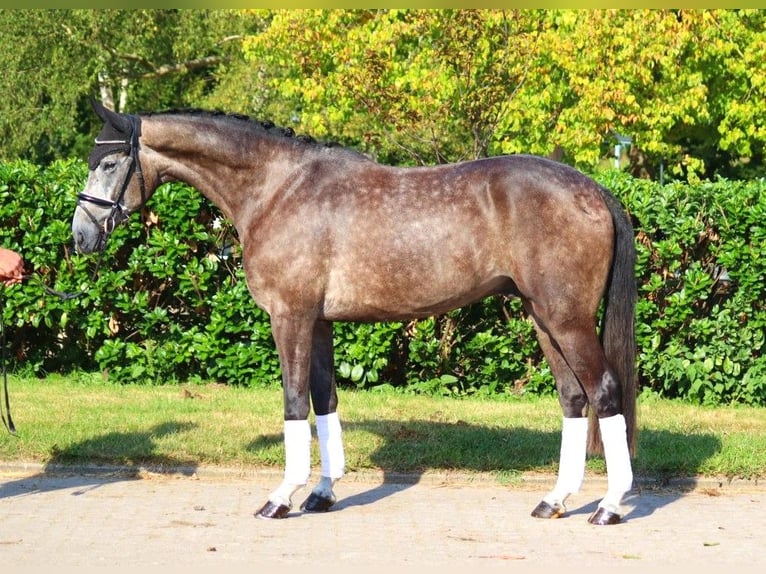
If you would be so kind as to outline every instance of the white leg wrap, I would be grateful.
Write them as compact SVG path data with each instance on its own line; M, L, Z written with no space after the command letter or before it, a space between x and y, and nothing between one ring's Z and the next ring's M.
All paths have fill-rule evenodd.
M311 457L311 430L308 420L289 421L285 420L284 425L285 465L284 481L269 497L272 502L291 506L291 498L294 493L307 483L310 475Z
M342 430L337 412L324 415L320 415L316 417L316 424L320 450L322 475L333 480L333 482L343 476L345 469L345 457L342 439Z
M604 448L604 454L606 463L608 488L606 496L598 505L614 512L618 512L623 495L632 488L633 476L629 450L627 441L626 424L623 414L610 417L598 419Z
M588 417L574 418L568 418L564 417L562 423L562 434L558 475L557 481L553 490L542 499L551 504L562 504L570 494L578 492L583 482L585 469L588 426Z
M284 421L285 466L285 481L299 485L305 485L308 481L310 475L311 457L311 442L312 438L309 420Z

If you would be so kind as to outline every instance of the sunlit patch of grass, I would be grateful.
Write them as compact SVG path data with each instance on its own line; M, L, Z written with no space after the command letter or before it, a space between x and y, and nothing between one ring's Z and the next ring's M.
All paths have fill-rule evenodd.
M56 376L44 380L10 377L11 407L19 436L0 433L0 462L26 461L47 464L101 464L181 466L207 465L281 469L284 462L282 390L278 387L246 389L215 384L202 385L122 386L86 378ZM394 392L349 391L341 388L339 395L348 470L395 473L458 472L512 484L525 474L557 471L562 413L555 398L461 399L405 395ZM653 399L639 406L638 448L634 463L635 475L664 478L698 476L761 478L766 476L766 409L735 407L704 408L677 402ZM602 457L588 459L588 472L605 473ZM314 440L313 465L319 465L318 448Z

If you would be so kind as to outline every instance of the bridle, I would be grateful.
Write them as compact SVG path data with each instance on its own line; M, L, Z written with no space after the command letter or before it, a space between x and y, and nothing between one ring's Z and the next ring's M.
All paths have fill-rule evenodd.
M106 145L125 144L129 146L129 154L130 166L124 178L116 200L111 200L95 196L82 192L77 194L77 207L80 207L99 230L99 257L91 279L94 281L98 273L106 247L106 240L118 224L128 219L133 210L128 209L122 202L131 179L134 174L139 178L141 193L141 207L146 202L146 188L139 157L140 120L137 116L127 115L132 130L129 139L121 140L103 140L95 139L96 145ZM87 292L86 288L78 292L64 292L55 290L41 282L45 291L64 300L72 299L80 296ZM110 209L110 213L101 225L84 204L90 204Z
M77 206L81 208L99 230L99 239L100 251L102 254L106 246L106 239L118 224L128 219L132 211L125 206L123 202L124 196L134 173L138 177L141 191L141 200L140 207L144 204L146 197L145 183L139 157L139 119L131 114L128 118L132 128L129 140L103 140L95 139L96 145L129 144L129 165L119 193L115 201L80 192L77 196ZM97 220L84 204L92 204L99 207L110 208L110 213L101 225Z

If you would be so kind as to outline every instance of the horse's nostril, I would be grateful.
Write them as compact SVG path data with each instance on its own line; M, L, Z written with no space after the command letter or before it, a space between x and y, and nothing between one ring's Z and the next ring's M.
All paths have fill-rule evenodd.
M84 233L80 231L76 231L74 234L74 243L75 251L79 253L83 253L83 246L85 242L85 237Z

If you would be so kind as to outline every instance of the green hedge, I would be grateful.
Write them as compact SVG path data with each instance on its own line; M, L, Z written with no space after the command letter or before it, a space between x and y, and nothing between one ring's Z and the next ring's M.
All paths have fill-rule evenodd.
M236 235L217 209L193 189L176 183L159 189L140 218L137 214L112 235L95 278L98 257L73 254L70 224L76 197L88 173L80 161L57 162L45 168L21 162L0 164L0 244L18 250L26 260L31 280L3 290L3 312L13 367L22 373L43 376L48 372L100 371L114 381L158 384L194 380L243 385L278 385L279 367L266 315L252 303L243 279ZM763 354L766 319L766 185L762 182L717 182L693 186L637 180L615 171L596 175L625 204L635 221L640 296L637 313L640 385L648 391L705 404L740 403L766 406L766 359ZM369 324L336 324L336 365L340 384L368 388L389 384L411 392L450 394L554 393L554 383L517 299L492 298L439 317L405 323ZM43 284L61 291L85 293L67 301L44 291Z

